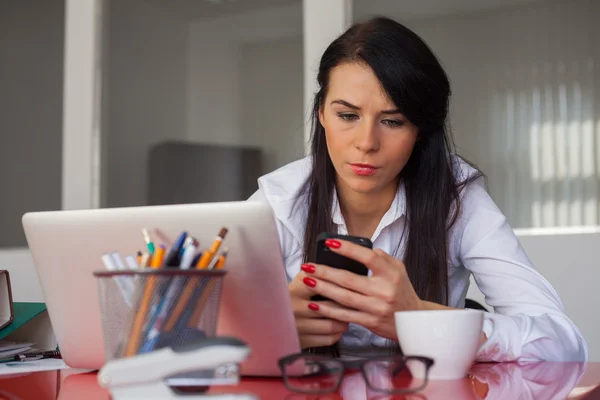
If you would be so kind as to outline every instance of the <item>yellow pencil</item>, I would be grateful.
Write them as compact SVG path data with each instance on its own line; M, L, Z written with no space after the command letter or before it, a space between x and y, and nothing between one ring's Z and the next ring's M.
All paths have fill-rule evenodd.
M145 286L143 295L141 299L139 308L134 321L130 337L125 352L125 357L136 355L139 348L141 339L141 332L148 312L150 307L151 301L157 282L157 278L154 276L150 276ZM161 245L155 251L150 268L157 269L161 267L162 263L162 258L164 257L165 247Z
M203 269L209 266L212 259L219 249L228 231L228 228L222 228L217 236L210 249L204 252L201 257L196 266L199 269Z
M216 264L214 268L217 269L222 269L225 263L227 255L228 255L228 249L226 248L224 248L220 255Z

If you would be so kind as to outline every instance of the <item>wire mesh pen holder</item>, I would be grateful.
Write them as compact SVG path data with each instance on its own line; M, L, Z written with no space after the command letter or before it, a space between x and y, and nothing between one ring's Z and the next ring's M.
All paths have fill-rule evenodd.
M103 331L106 361L150 352L167 346L182 345L203 337L215 337L221 297L223 279L227 271L223 270L211 270L147 269L119 271L94 271L98 284L101 319Z

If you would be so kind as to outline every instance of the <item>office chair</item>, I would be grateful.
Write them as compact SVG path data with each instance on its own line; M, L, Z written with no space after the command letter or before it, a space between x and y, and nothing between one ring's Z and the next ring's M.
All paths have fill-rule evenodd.
M465 300L465 308L471 309L480 310L487 312L489 312L489 310L477 301L467 298Z

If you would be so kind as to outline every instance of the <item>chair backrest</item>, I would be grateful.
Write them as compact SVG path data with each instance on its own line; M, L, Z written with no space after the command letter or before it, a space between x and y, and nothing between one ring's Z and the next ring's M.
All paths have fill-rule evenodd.
M581 331L589 346L590 361L600 361L600 338L597 334L600 330L600 318L597 313L600 306L600 298L595 294L600 284L600 227L597 228L517 231L521 243L536 269L548 280L558 293L564 305L567 315L574 321ZM484 297L477 288L472 278L471 285L467 297L486 305Z

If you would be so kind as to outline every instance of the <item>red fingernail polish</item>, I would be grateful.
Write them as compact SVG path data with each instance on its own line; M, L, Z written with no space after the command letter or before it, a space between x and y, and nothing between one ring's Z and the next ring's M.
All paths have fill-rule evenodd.
M325 245L331 248L336 249L340 248L341 246L341 242L337 240L333 239L328 239L325 241Z
M316 280L313 280L315 279L309 277L305 277L303 280L303 281L307 286L312 287L314 288L316 285Z
M315 267L313 265L309 264L303 264L301 267L301 269L305 272L310 273L314 273L315 271Z
M313 311L317 311L319 310L319 306L317 304L313 303L309 303L308 306L309 309Z

